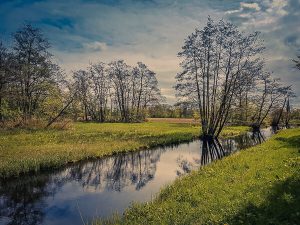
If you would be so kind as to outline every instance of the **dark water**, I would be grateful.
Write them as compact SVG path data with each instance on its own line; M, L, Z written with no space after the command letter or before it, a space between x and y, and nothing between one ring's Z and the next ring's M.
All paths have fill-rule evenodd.
M25 175L17 179L10 179L0 182L0 224L24 224L28 225L39 224L83 224L80 217L80 212L85 221L90 221L97 216L108 217L114 212L122 213L132 202L142 202L151 200L163 185L171 183L174 179L214 160L230 154L235 151L261 143L273 133L271 129L265 129L259 134L248 133L237 137L215 141L205 142L198 140L189 143L173 146L163 147L131 153L123 154L92 161L77 163L55 171L42 172L34 175Z

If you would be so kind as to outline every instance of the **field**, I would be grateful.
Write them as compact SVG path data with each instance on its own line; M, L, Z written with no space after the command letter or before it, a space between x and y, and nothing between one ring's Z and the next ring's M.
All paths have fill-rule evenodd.
M174 183L169 186L164 188L158 196L151 202L144 204L136 204L127 210L123 218L116 216L109 221L105 221L114 224L223 224L300 224L300 129L283 130L265 143L237 153L204 167L182 178L177 179ZM102 221L95 221L95 225L104 222Z
M152 122L162 122L166 123L164 122L171 123L177 123L194 124L198 124L201 122L199 121L198 121L192 118L147 118L147 121Z
M34 130L22 129L4 130L0 131L0 177L18 176L22 173L32 171L38 171L41 169L57 167L64 165L70 162L74 162L85 159L105 156L120 152L137 150L143 148L148 148L153 146L180 142L189 141L200 135L200 127L198 126L185 123L153 122L135 123L131 124L117 123L106 123L102 124L96 123L75 123L72 128L65 130L50 129L46 130L40 129ZM223 135L235 135L248 129L247 127L231 127L225 129Z

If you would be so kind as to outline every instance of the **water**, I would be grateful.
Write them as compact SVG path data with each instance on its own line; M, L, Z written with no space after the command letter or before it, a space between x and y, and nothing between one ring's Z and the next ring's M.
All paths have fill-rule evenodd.
M160 188L172 182L178 177L231 153L260 143L272 134L272 129L264 129L260 135L250 133L233 138L224 139L212 142L204 142L199 140L174 146L160 147L148 150L117 155L101 159L73 164L55 171L48 171L32 175L25 175L17 179L8 179L0 182L0 224L24 224L28 225L41 224L63 224L82 225L80 213L85 221L90 221L97 216L108 217L115 212L121 213L133 202L144 202L150 200L159 192Z

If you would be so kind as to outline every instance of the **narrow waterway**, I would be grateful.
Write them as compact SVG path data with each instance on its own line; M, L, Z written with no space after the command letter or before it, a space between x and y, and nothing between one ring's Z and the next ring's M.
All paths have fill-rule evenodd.
M260 143L272 135L272 128L262 130L261 134L248 133L232 138L222 139L218 141L204 143L200 139L189 143L157 148L107 157L101 159L77 163L57 170L22 176L16 179L9 179L0 181L0 225L9 224L22 224L26 225L45 224L63 224L82 225L80 213L85 221L90 221L97 216L108 217L115 212L121 213L133 202L143 202L151 200L159 191L164 186L174 181L176 177L181 176L204 165L237 151Z

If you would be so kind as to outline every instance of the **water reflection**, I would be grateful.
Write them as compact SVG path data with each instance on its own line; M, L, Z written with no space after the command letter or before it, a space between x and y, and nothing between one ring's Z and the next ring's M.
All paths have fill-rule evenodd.
M260 143L271 134L272 130L266 130L259 134L250 133L237 137L219 140L203 141L198 140L191 143L177 146L162 147L150 150L146 150L133 153L121 154L93 161L77 163L55 171L42 172L38 174L23 176L17 179L2 180L0 184L0 224L22 224L26 225L45 224L81 224L78 211L76 205L80 205L85 218L90 219L96 216L108 216L115 211L122 212L133 201L148 201L164 185L173 181L176 177L187 173L201 166L230 154L235 151Z
M161 154L166 151L163 147L156 150L147 150L136 153L122 154L86 163L81 163L75 164L60 171L53 173L44 173L36 175L26 176L16 179L1 181L0 190L0 217L9 218L8 224L41 224L43 221L45 203L44 201L45 197L52 196L58 192L62 186L69 182L76 181L82 187L83 191L95 191L99 192L108 191L114 191L121 192L127 186L133 185L137 191L143 187L154 178L156 168L156 164L159 159Z

